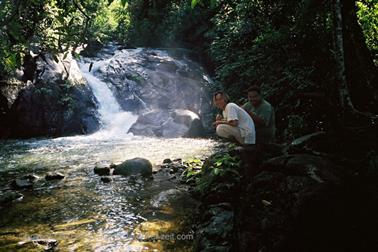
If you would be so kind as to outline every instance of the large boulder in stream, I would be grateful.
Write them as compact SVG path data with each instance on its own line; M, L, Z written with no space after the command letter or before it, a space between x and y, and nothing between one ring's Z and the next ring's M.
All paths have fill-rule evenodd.
M195 113L191 111L187 110L175 109L177 110L157 110L151 111L140 116L136 122L132 126L128 131L136 135L152 136L165 137L180 137L184 136L191 137L197 137L202 135L204 131L199 116Z
M8 129L1 130L6 133L6 137L24 137L47 136L56 136L89 133L93 132L98 129L99 125L97 115L97 107L95 99L75 60L71 54L53 56L45 53L40 53L39 56L33 58L34 64L33 72L25 68L20 70L17 76L13 79L8 81L9 85L2 86L0 91L7 100L7 105L6 114L4 120L8 121ZM27 78L24 76L28 73Z
M127 160L122 163L118 165L114 168L113 175L122 175L126 176L133 175L152 176L152 165L150 161L146 159L142 158L135 158L133 159Z
M182 136L187 133L193 120L193 115L179 115L175 116L170 112L185 111L191 111L195 118L198 126L203 126L205 129L210 130L212 121L211 110L211 100L209 94L209 88L211 82L200 65L189 59L185 52L173 52L160 50L137 48L139 49L130 49L116 50L113 55L109 56L109 60L98 63L94 61L93 74L102 80L108 83L121 107L127 111L132 111L144 117L136 123L131 131L135 134L141 135L154 136ZM166 123L165 130L169 126L173 127L173 132L162 133L163 130L156 129L157 125L164 122ZM160 117L165 119L157 119L151 123L151 117ZM153 129L149 130L150 125Z

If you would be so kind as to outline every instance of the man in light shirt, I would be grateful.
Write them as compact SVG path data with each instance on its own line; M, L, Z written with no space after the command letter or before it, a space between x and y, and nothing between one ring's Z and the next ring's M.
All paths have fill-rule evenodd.
M240 144L255 144L256 138L255 127L254 123L252 119L246 111L234 103L229 102L229 98L227 94L221 91L219 91L214 94L213 99L215 106L222 110L222 115L217 115L216 120L214 124L216 127L216 131L217 135L224 138L229 139L235 138Z

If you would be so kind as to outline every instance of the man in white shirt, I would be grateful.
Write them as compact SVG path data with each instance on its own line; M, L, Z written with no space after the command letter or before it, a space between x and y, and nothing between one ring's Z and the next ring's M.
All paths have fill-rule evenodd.
M255 144L256 138L255 127L254 123L252 119L246 111L234 103L229 102L229 98L227 94L221 91L219 91L214 94L213 99L214 105L223 111L222 116L218 114L214 123L216 127L216 132L218 136L229 139L234 137L240 144Z

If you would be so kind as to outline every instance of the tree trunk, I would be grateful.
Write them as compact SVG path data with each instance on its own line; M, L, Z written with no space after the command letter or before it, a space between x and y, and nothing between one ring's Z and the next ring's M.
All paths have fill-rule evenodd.
M334 11L335 33L335 53L336 73L336 77L335 79L338 90L339 102L339 108L344 121L346 116L350 114L355 117L360 117L362 116L368 119L375 119L378 117L376 115L372 115L367 113L363 113L359 111L354 107L348 85L348 81L347 74L345 53L344 48L345 43L344 36L343 13L341 0L334 0ZM351 78L348 79L351 80ZM368 97L365 98L368 99Z
M344 56L345 62L346 80L350 93L351 98L356 108L361 111L369 111L374 113L378 113L378 108L377 104L378 96L377 92L378 78L378 69L374 63L372 54L367 47L365 38L361 27L358 22L356 1L352 0L342 0L342 22L343 34Z
M344 114L347 106L352 106L349 92L346 81L345 63L344 50L343 41L342 8L340 0L334 0L334 5L335 27L335 49L336 71L336 76L335 80L338 87L338 92L341 112Z

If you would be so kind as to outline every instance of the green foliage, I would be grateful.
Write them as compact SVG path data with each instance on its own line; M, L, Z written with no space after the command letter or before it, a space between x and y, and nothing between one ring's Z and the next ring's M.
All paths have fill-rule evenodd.
M183 173L186 183L194 183L197 192L201 194L211 191L223 190L229 188L234 187L240 180L240 175L238 171L240 163L240 159L236 156L232 156L228 153L217 153L209 158L204 162L201 160L196 158L188 160L184 162L186 169Z
M215 192L228 191L236 186L240 181L241 177L238 170L240 163L239 157L230 156L228 153L218 153L213 156L207 161L207 165L203 165L201 173L196 179L196 191L201 194L206 194L212 191Z
M359 20L359 22L363 30L368 48L371 50L375 57L375 62L378 66L378 2L374 0L366 0L364 1L357 1L358 12L357 13Z
M29 54L29 52L38 53L42 51L47 51L55 54L69 50L73 50L79 46L93 40L104 42L111 40L125 40L125 31L129 24L129 19L126 2L118 0L83 0L79 1L75 0L71 1L66 0L62 1L51 0L47 1L42 0L24 1L19 0L13 1L10 0L0 1L0 58L4 59L0 64L0 77L9 74L18 67L22 65L24 56Z
M184 164L186 168L184 172L183 171L183 175L189 178L198 174L199 173L200 173L202 165L203 165L203 161L202 160L197 158L193 158L185 161Z
M204 33L210 28L210 19L214 10L210 8L197 8L193 11L190 1L186 0L170 1L172 0L159 0L148 2L141 0L136 0L129 3L130 19L130 26L127 32L129 37L128 42L136 46L167 47L176 47L195 48L200 50L205 43Z

